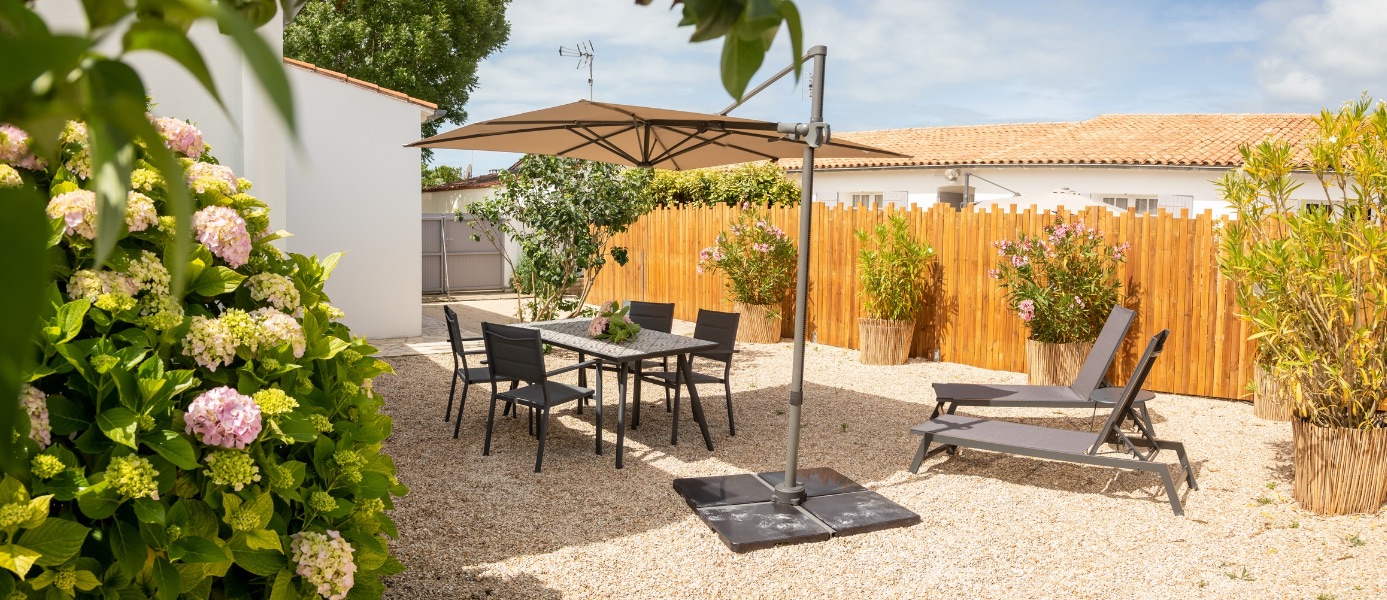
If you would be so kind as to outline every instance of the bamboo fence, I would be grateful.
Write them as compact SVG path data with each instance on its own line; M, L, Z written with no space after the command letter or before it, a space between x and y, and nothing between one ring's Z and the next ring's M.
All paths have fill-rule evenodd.
M1037 234L1055 215L1027 210L1016 212L980 212L937 205L927 209L836 207L814 204L808 323L809 340L838 347L857 348L860 308L855 264L860 245L852 232L873 227L895 213L906 216L913 232L936 248L928 304L917 321L911 356L932 357L937 349L942 360L998 370L1024 372L1026 331L1021 320L1006 308L1001 291L987 273L998 258L991 243L1023 233ZM1118 357L1113 376L1124 382L1147 338L1164 328L1172 331L1163 357L1156 365L1145 386L1156 391L1245 400L1254 365L1248 326L1237 318L1233 283L1220 276L1217 266L1217 236L1223 220L1206 211L1191 217L1185 208L1178 214L1113 213L1095 206L1073 216L1102 231L1109 243L1131 242L1131 250L1119 271L1127 303L1139 315ZM628 250L628 265L608 264L594 284L590 301L635 300L676 303L676 318L694 321L698 308L733 311L721 274L696 274L698 251L706 247L737 217L738 208L720 207L656 209L611 242ZM769 208L768 219L798 241L798 207ZM792 335L792 300L784 303L784 336Z

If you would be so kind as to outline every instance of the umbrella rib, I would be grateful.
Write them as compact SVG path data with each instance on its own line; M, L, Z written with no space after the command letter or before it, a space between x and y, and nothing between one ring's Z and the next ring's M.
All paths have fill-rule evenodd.
M573 123L557 123L552 125L541 127L470 134L438 139L425 140L432 144L470 139L489 137L501 135L508 135L528 133L570 129Z
M777 156L754 150L740 145L717 141L731 135L731 132L721 132L721 135L711 139L699 137L699 133L690 133L685 141L692 139L697 139L702 142L692 146L675 152L673 148L666 152L664 159L671 160L676 157L705 146L711 144L735 149L759 156L767 160L779 160Z
M635 129L635 124L624 129L614 132L606 136L599 135L591 130L586 126L581 126L569 129L572 133L587 140L584 144L576 145L557 154L566 155L571 152L591 144L595 144L639 166L640 161L609 141L609 137Z

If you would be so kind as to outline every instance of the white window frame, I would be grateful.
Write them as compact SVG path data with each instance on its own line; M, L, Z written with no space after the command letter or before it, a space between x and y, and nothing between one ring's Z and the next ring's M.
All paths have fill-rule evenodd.
M1157 214L1160 207L1159 195L1153 194L1115 194L1104 193L1092 195L1098 200L1125 212L1130 207L1135 207L1137 214Z

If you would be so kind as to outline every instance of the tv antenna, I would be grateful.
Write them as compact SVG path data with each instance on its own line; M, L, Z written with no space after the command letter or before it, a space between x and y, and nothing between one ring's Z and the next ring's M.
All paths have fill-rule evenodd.
M590 90L590 100L593 100L593 60L595 56L591 40L585 43L581 42L573 48L561 46L559 50L559 56L575 57L579 58L577 68L580 69L584 66L587 66L589 73L588 81Z

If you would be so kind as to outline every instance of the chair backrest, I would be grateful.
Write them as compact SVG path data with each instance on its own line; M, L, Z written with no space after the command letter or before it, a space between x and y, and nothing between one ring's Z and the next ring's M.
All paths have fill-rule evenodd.
M645 329L667 333L671 332L674 317L675 305L671 303L656 303L637 301L627 301L624 303L629 309L627 316L630 320Z
M1124 307L1115 305L1099 335L1079 371L1071 388L1082 398L1087 399L1097 389L1116 357L1122 342L1135 318L1135 312Z
M543 383L546 374L540 330L483 322L481 325L486 354L494 381L514 379L531 383Z
M1162 351L1170 330L1163 330L1152 337L1104 425L1099 431L1095 442L1087 453L1091 455L1096 454L1104 443L1111 437L1130 410L1156 359Z
M448 306L444 306L444 312L445 320L448 330L450 344L455 360L455 365L457 360L461 360L462 366L466 369L466 355L458 322L456 313Z
M735 344L740 314L700 309L697 316L693 338L718 343L718 348L694 354L697 356L726 363L730 363Z

